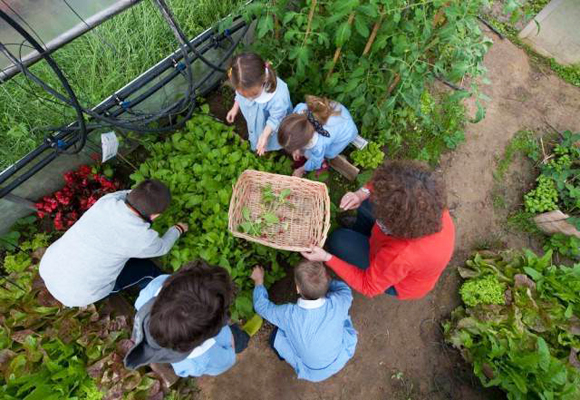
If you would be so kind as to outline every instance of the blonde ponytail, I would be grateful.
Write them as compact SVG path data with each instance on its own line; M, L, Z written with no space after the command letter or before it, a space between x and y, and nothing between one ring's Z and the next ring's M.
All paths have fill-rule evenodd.
M337 108L337 103L326 98L308 95L306 97L306 103L309 111L311 111L316 118L322 125L326 124L329 118L334 115L340 115L340 111Z

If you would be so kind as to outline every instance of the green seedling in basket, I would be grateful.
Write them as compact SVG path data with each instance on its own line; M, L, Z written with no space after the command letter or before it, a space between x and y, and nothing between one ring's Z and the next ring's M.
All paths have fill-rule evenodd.
M264 233L264 229L273 227L277 225L279 226L278 234L285 232L289 226L289 222L283 222L284 218L277 215L277 212L282 205L293 206L288 200L292 192L291 189L283 189L279 194L275 194L270 184L262 188L262 205L264 212L253 220L251 216L251 210L247 207L243 207L242 214L244 222L241 223L238 228L242 232L255 236L267 237L273 234Z

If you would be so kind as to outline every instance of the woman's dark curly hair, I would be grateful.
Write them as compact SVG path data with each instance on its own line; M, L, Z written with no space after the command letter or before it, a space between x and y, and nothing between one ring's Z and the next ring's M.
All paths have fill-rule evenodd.
M387 161L374 172L372 183L374 188L371 197L375 218L385 226L393 236L404 238L418 238L439 232L442 228L442 213L446 206L445 183L429 167L424 164L412 161Z

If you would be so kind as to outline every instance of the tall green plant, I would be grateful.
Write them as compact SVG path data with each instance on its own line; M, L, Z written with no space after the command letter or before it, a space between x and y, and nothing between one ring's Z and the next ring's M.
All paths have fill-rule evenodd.
M453 82L461 83L467 75L471 78L481 77L485 72L482 59L492 41L482 35L477 18L484 0L469 1L453 0L404 0L386 1L333 0L321 2L314 0L259 2L248 6L248 13L258 17L256 41L254 47L261 54L272 61L281 77L287 80L296 101L301 100L305 94L326 95L345 104L361 126L362 135L381 143L403 141L407 132L392 120L407 117L410 109L413 114L422 117L427 125L435 123L431 115L421 114L421 100L424 93L436 77ZM473 78L469 90L456 91L451 97L455 103L472 94L476 96L478 109L475 121L482 119L485 113L480 101L482 97ZM457 140L457 136L448 143L453 148Z

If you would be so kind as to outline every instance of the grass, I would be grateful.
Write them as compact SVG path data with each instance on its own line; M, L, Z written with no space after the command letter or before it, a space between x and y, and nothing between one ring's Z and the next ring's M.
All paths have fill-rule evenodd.
M507 226L512 229L516 231L520 231L531 235L538 236L543 236L542 232L541 232L533 221L534 214L527 212L523 210L519 210L508 216L507 221Z
M533 132L528 130L524 130L517 133L510 141L506 147L502 156L496 159L497 163L496 171L494 173L494 179L498 182L502 182L513 160L515 154L520 153L527 155L539 150L538 144L533 135Z
M144 1L108 21L55 52L53 57L66 75L82 104L86 106L93 106L145 71L178 47L177 43L169 28L152 2ZM0 171L30 151L42 141L44 134L40 127L63 125L73 120L75 114L68 107L38 99L37 95L51 99L43 90L28 82L24 76L19 75L0 86L0 167ZM194 2L187 0L169 0L168 4L188 37L194 37L234 10L243 0L225 0L221 1L199 0ZM64 91L45 62L40 62L31 67L32 71L59 91ZM18 47L13 46L9 49L18 55Z
M528 15L532 17L538 14L550 1L551 0L528 0L524 5L522 10L524 15Z

